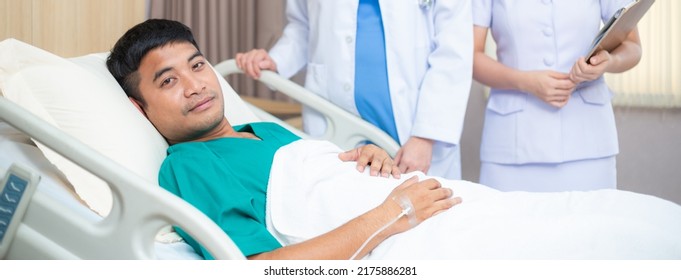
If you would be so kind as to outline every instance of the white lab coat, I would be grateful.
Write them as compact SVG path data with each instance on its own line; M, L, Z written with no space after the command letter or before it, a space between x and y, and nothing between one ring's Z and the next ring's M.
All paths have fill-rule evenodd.
M472 78L472 27L471 4L469 0L446 0L428 1L406 0L380 0L381 11L385 35L389 84L395 120L400 143L404 144L411 135L436 140L429 174L454 179L460 178L460 161L459 144ZM277 64L279 74L289 78L307 65L305 87L347 110L359 116L354 100L355 38L358 0L288 0L286 10L288 23L281 38L269 53ZM309 108L305 108L303 114L305 131L312 135L321 135L325 129L324 118ZM419 2L431 2L425 6Z

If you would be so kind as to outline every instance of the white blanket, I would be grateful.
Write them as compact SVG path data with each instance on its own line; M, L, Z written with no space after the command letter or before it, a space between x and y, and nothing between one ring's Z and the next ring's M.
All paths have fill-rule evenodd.
M616 190L552 193L502 192L471 182L439 179L443 186L450 187L456 196L462 197L463 203L426 221L412 230L391 237L374 250L367 258L372 259L681 259L681 205L651 196ZM268 228L284 244L293 244L324 233L380 204L400 182L414 175L425 178L423 174L403 174L400 180L374 177L358 172L354 162L341 162L338 158L339 148L325 141L301 140L281 148L275 156L269 183L268 198Z

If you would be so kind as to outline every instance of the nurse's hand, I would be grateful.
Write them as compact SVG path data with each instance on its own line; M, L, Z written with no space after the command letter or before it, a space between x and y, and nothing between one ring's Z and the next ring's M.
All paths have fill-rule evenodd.
M595 80L604 74L609 63L611 59L610 55L606 50L602 50L595 55L591 57L589 63L587 63L584 57L580 57L577 61L573 66L570 72L569 77L574 83L578 83Z
M245 53L237 53L235 59L238 68L242 70L245 74L255 79L259 79L262 70L271 70L276 72L277 68L276 64L266 51L262 49L254 49Z
M400 178L401 172L394 163L393 160L386 151L373 144L363 146L339 154L339 158L343 161L357 161L357 170L363 173L367 166L370 166L370 172L371 176L377 176L388 177L391 175L395 178Z
M402 173L406 173L417 170L426 173L428 172L432 158L433 140L412 136L407 141L398 151L395 158L395 162Z
M528 92L545 102L555 107L560 108L566 105L576 85L570 78L568 74L547 70L542 71L534 71L522 72L522 78L519 88L523 91Z

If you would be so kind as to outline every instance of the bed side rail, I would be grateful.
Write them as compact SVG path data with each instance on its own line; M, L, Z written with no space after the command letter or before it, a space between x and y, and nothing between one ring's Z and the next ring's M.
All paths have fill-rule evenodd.
M364 141L368 140L381 147L387 151L391 156L395 156L400 146L396 141L383 131L353 114L344 110L327 100L313 93L292 81L284 78L272 71L263 71L259 81L281 92L303 104L317 110L321 113L325 115L327 123L327 129L321 138L328 140L338 145L344 149L352 149ZM213 67L222 75L225 76L239 73L243 73L236 65L235 60L231 59L219 63ZM266 120L267 116L259 115L260 118ZM257 113L262 115L262 111Z
M245 259L240 251L229 237L213 222L201 212L181 199L164 190L156 184L149 182L69 135L35 116L31 113L3 97L0 91L0 118L17 129L99 177L110 185L113 197L113 207L111 213L101 220L95 221L70 213L66 207L45 195L36 192L33 197L14 241L13 245L21 246L32 242L41 244L25 249L31 251L37 248L39 251L24 253L34 258L130 259L155 259L154 246L155 236L161 229L169 224L180 226L200 243L217 259Z

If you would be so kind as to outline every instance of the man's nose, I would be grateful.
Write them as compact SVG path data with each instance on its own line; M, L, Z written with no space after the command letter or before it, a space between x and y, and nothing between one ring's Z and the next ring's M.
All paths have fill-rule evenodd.
M194 78L190 78L185 80L185 95L186 97L190 97L191 95L198 94L202 93L205 89L206 87L205 83L200 79Z

